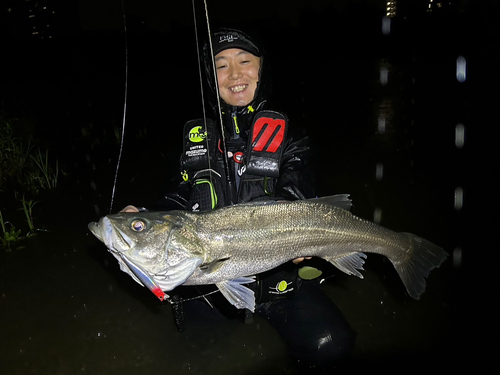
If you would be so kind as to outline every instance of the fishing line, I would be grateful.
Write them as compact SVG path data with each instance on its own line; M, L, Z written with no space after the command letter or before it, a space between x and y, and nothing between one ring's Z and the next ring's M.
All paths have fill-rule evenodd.
M198 36L198 31L196 15L195 0L192 0L192 7L194 23L195 39L197 54L198 65L199 81L201 95L203 118L204 124L204 128L207 133L207 137L205 139L206 146L208 158L208 166L210 179L211 183L213 179L212 176L212 171L210 150L209 139L208 134L206 109L204 97L203 80L202 69L202 65L200 53L200 44Z
M216 97L220 126L220 133L222 148L223 156L224 170L226 177L226 181L228 185L229 189L229 196L231 204L235 204L236 200L233 194L233 185L230 173L228 158L227 148L226 147L225 134L222 116L222 112L220 102L220 97L218 79L214 53L213 50L212 35L210 27L210 22L208 12L207 0L204 0L205 14L207 27L208 37L208 41L210 52L213 72L213 76L215 87Z
M209 48L210 50L214 82L216 95L216 99L218 110L219 119L222 127L222 113L220 103L219 84L218 86L217 72L213 50L213 45L211 35L210 22L208 12L207 0L204 0L205 14L207 27L208 39ZM224 145L225 150L225 135L222 131L221 138Z
M195 5L195 0L192 0L193 15L194 21L195 36L198 64L199 81L200 85L201 97L202 105L203 117L205 128L206 130L206 111L204 97L203 80L201 68L201 62L198 33ZM207 149L209 149L208 144L208 140L207 143Z
M112 213L114 199L117 180L123 149L126 119L127 107L128 85L128 54L127 27L124 0L121 0L123 19L124 32L125 46L125 77L124 100L122 126L120 146L114 179L112 191L110 204L109 213Z

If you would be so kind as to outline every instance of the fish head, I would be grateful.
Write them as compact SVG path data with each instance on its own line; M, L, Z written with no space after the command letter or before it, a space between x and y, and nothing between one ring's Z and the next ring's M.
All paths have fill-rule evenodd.
M106 245L108 249L120 264L120 269L130 275L135 281L147 287L158 296L158 288L164 291L169 291L185 282L198 266L204 262L206 257L197 237L193 223L188 220L179 212L176 214L173 210L173 214L162 212L118 213L103 217L97 222L90 223L88 227L93 234Z

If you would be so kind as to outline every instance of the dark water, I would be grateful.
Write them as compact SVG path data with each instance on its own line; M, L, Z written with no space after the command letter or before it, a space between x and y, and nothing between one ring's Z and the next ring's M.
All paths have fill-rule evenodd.
M363 280L341 274L325 263L319 264L335 276L323 283L323 289L341 309L358 334L355 350L348 362L337 369L339 373L358 373L372 369L392 373L417 373L455 370L472 365L480 373L495 373L490 340L496 331L492 312L497 282L492 271L497 247L491 239L496 200L493 178L497 167L494 146L498 139L493 108L498 99L499 63L497 52L456 48L441 52L434 44L434 50L406 48L402 53L367 53L351 50L332 60L313 54L309 60L296 59L276 71L280 85L276 92L292 118L302 119L316 143L319 195L350 192L358 215L376 221L392 229L416 233L444 247L451 257L429 276L427 291L418 302L408 297L392 266L381 257L369 256ZM0 374L235 374L294 374L299 372L287 356L286 347L267 322L256 316L250 325L236 319L223 322L187 321L187 330L179 334L173 323L171 306L158 302L154 296L120 271L101 243L89 234L86 225L108 212L119 144L114 132L120 130L123 99L122 46L114 36L100 36L98 45L90 38L81 38L77 48L66 49L70 61L65 65L29 74L19 74L3 85L2 98L11 110L26 109L38 119L37 135L47 141L66 173L57 192L44 198L37 208L38 223L49 231L25 240L25 248L0 255ZM149 205L167 175L176 174L182 122L196 116L187 100L196 90L196 65L180 68L150 47L165 39L155 35L131 44L129 107L123 157L116 192L113 211L127 204ZM463 53L467 60L467 80L461 84L456 78L456 58ZM461 139L459 123L464 125L465 137Z

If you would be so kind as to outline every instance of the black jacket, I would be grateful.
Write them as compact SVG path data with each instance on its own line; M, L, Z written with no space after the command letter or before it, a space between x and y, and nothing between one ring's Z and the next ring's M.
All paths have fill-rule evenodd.
M154 206L155 210L183 209L199 211L204 209L199 205L195 206L199 197L192 196L202 194L199 189L206 190L203 186L199 184L199 180L210 180L217 193L217 201L215 205L207 208L223 207L232 203L240 203L261 200L294 200L311 198L315 196L315 184L309 140L302 129L293 128L293 124L288 124L288 133L283 142L283 150L279 164L279 176L271 176L251 174L245 171L246 158L249 147L249 137L251 122L259 112L259 110L249 113L227 112L223 113L226 147L228 154L227 162L229 178L226 173L218 127L214 122L207 137L211 145L207 146L206 159L196 167L186 161L185 154L189 152L186 148L181 158L179 183L175 189L169 188ZM188 131L191 126L188 122L185 132L185 143L189 136ZM201 118L197 123L202 123Z

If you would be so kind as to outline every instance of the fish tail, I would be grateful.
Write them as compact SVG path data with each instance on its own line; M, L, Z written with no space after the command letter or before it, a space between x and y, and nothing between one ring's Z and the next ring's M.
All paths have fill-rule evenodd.
M410 296L418 300L421 294L425 291L426 285L426 279L432 269L438 268L448 255L442 248L422 238L410 233L401 233L401 235L407 236L411 244L408 256L402 261L397 261L391 260Z

